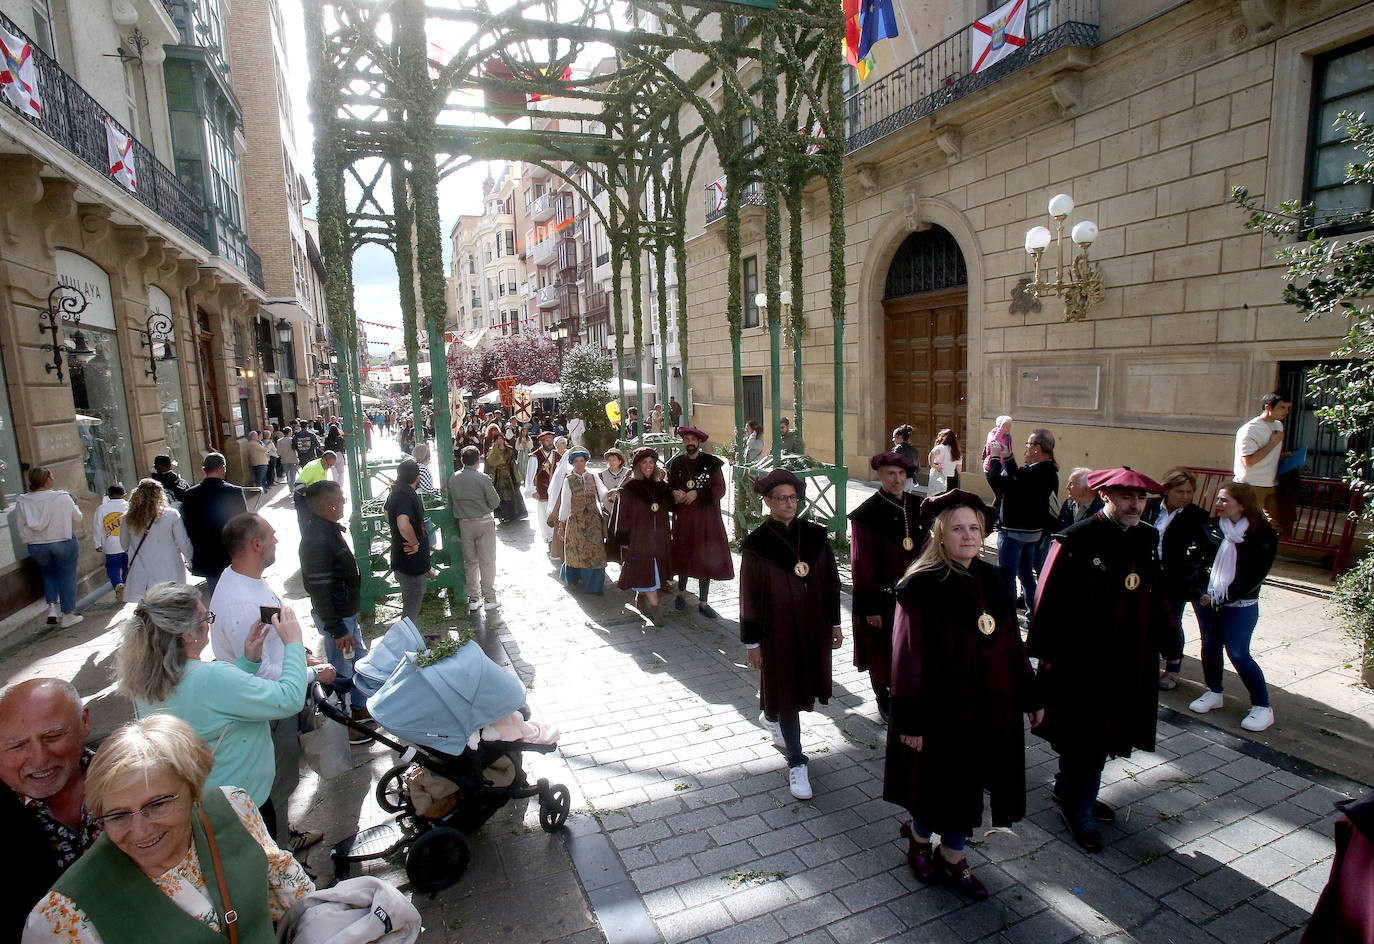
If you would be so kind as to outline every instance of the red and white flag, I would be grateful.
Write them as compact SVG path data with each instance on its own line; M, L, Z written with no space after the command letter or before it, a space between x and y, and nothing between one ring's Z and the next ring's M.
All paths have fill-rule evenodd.
M725 210L727 204L726 191L726 177L722 177L710 185L714 202L712 212L720 212Z
M996 10L972 24L971 41L972 73L980 72L1025 46L1027 0L1010 0Z
M33 54L32 44L0 27L0 93L22 114L40 118L42 105Z
M136 171L133 150L133 138L121 131L111 118L107 117L104 120L106 130L109 172L112 177L132 192L137 192Z

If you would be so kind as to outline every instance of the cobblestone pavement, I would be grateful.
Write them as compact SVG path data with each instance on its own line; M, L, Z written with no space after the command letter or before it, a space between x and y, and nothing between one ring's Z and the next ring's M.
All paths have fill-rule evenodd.
M835 656L835 699L802 721L816 798L800 804L787 792L784 760L758 722L756 676L741 662L734 581L713 585L711 602L723 616L715 622L696 614L695 597L661 629L647 626L610 584L604 597L568 594L527 522L498 529L499 610L475 623L485 649L520 672L536 715L563 728L559 754L531 761L531 773L569 784L575 808L565 837L544 835L529 804L508 805L474 837L472 865L462 883L435 896L416 896L428 930L424 940L464 942L805 942L816 944L887 941L958 942L1295 942L1330 869L1333 802L1363 788L1226 730L1162 708L1158 751L1109 764L1103 798L1118 810L1118 823L1104 830L1109 849L1092 857L1074 847L1048 798L1054 755L1035 737L1027 737L1028 818L1013 829L977 835L969 861L994 895L984 904L967 904L943 888L922 886L912 878L896 833L903 814L880 798L883 737L867 680L851 668L849 642ZM44 636L0 654L0 680L56 673L72 679L95 706L97 731L107 731L126 711L108 683L115 607L106 603L89 610L86 624ZM326 831L326 844L383 817L371 796L372 783L393 761L388 751L355 749L356 769L326 786L307 774L291 806L297 823ZM294 547L294 516L279 492L265 508L287 547ZM293 602L303 598L294 564L286 554L268 578ZM425 610L426 631L474 625L430 603ZM1363 689L1339 710L1363 724ZM399 862L370 867L402 884ZM310 863L327 874L327 854L319 849ZM1350 766L1369 771L1367 752ZM1310 728L1293 739L1323 737Z

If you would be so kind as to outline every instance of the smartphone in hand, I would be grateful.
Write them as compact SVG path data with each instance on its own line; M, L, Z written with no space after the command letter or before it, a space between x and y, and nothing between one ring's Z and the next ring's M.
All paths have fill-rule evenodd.
M272 626L274 617L279 616L282 611L281 606L260 606L260 619L263 624L267 626Z

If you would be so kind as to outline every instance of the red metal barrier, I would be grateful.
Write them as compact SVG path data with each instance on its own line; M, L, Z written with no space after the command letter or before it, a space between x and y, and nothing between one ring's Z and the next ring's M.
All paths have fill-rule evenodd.
M1340 480L1311 476L1302 476L1294 521L1286 533L1280 534L1280 544L1296 548L1331 551L1333 555L1333 576L1338 576L1347 569L1358 522L1364 503L1363 495ZM1194 503L1213 513L1217 491L1233 477L1231 470L1189 467L1188 471L1197 477L1198 483Z

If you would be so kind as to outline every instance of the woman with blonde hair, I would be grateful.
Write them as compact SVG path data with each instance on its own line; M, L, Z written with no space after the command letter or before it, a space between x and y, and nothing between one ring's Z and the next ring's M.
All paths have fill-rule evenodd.
M419 464L419 475L414 489L418 492L436 492L429 466L430 450L426 443L417 443L412 452L412 458Z
M165 489L157 480L146 478L141 480L130 498L120 531L120 542L130 559L125 585L124 601L135 602L141 599L150 586L165 582L186 583L186 563L192 559L193 550L179 512L169 505Z
M991 509L972 492L953 490L922 502L921 518L934 521L925 549L899 582L893 641L891 706L883 798L906 808L912 818L899 831L908 841L907 859L916 877L925 883L941 880L970 899L984 900L989 892L972 873L964 853L966 841L983 820L983 793L988 792L993 826L1008 826L1025 816L1025 757L1022 712L1037 726L1043 716L1017 622L1014 589L1008 572L979 559ZM931 836L939 832L941 844L932 851Z
M213 940L276 941L273 922L283 917L293 904L315 888L296 858L276 845L248 794L234 786L205 789L215 759L208 746L185 722L164 714L125 724L106 739L89 764L85 779L85 805L103 833L29 914L22 939L25 944L99 944L132 941L186 941Z
M1159 553L1163 572L1166 603L1176 626L1178 649L1182 651L1184 643L1182 616L1185 605L1192 599L1192 569L1187 552L1210 517L1204 509L1193 502L1197 484L1195 476L1184 468L1173 468L1161 479L1162 497L1148 499L1141 521L1153 525L1159 534ZM1181 661L1166 660L1159 682L1160 689L1171 690L1177 687Z
M212 786L235 786L244 789L261 811L271 834L276 834L276 816L269 799L275 772L274 752L269 722L298 714L305 703L306 665L300 624L288 606L270 624L255 623L245 640L242 657L235 663L200 660L209 643L209 626L216 618L204 608L198 591L184 584L168 582L151 587L125 623L116 656L115 674L118 690L133 699L137 717L166 712L187 722L212 748L215 762L207 783ZM273 630L284 644L281 675L276 681L255 676L261 661L263 642Z
M928 456L930 471L928 494L932 496L940 494L948 490L959 488L963 459L957 437L953 430L947 428L939 431Z

